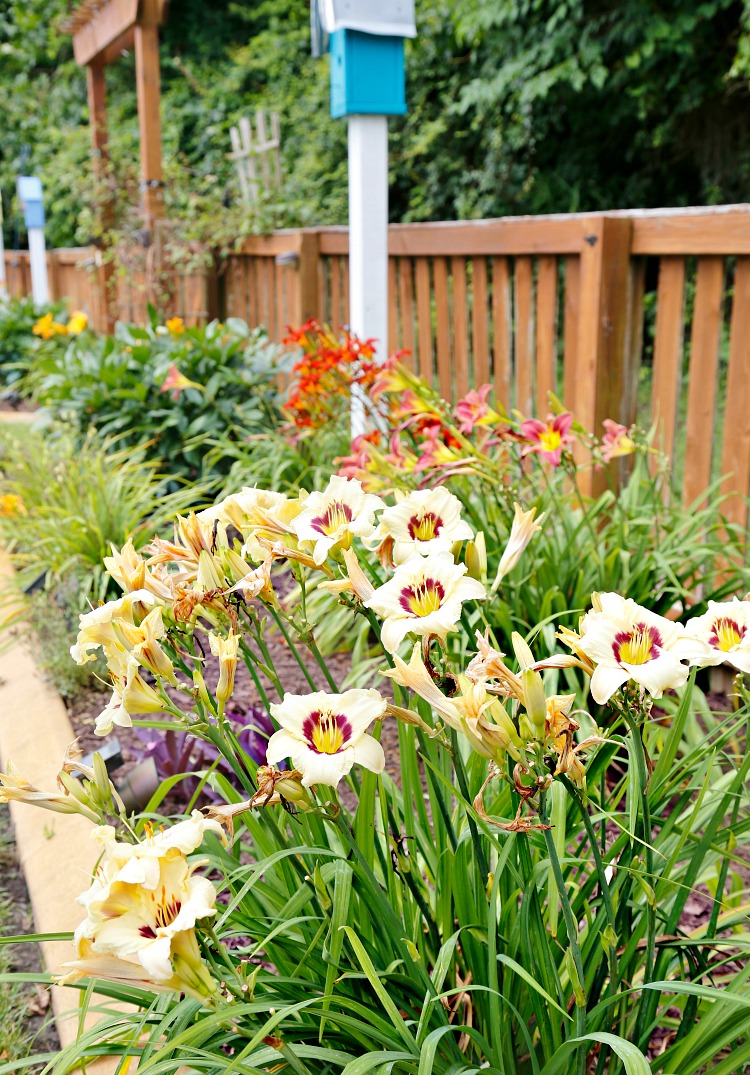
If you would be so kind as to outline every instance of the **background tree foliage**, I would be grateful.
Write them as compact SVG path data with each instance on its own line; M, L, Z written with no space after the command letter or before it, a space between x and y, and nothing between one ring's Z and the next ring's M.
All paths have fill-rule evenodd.
M393 220L444 219L639 206L695 204L745 200L750 178L750 2L734 0L587 0L417 0L419 37L407 46L409 115L392 121L391 210ZM163 119L168 208L186 242L230 241L243 233L282 224L340 223L346 219L346 125L328 115L328 64L309 56L308 0L179 0L162 32ZM97 195L90 172L85 78L72 59L71 41L57 29L70 5L64 0L0 0L0 88L3 102L0 177L6 220L6 242L24 242L12 200L18 171L38 171L45 182L50 242L56 246L85 242L97 235ZM278 110L282 116L284 194L249 214L239 208L232 164L228 159L230 124L261 106ZM111 189L119 192L118 226L136 225L138 142L133 55L107 69L112 161Z

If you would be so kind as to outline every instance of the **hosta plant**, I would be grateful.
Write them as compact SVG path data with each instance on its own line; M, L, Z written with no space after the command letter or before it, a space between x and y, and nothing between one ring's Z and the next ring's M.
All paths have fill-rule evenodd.
M741 1072L750 1059L750 1007L746 864L749 839L747 731L750 605L739 595L679 624L616 591L594 595L586 613L546 642L535 623L514 631L504 654L489 595L494 580L476 577L476 530L451 493L438 489L394 499L341 476L306 497L245 488L212 508L177 518L173 540L157 539L139 553L129 543L105 560L123 595L83 615L73 657L82 664L104 653L113 691L96 722L99 733L131 723L171 729L210 743L231 768L240 791L213 767L197 773L223 799L180 820L158 816L159 794L143 817L127 816L97 755L91 769L69 753L55 789L45 793L9 767L0 797L87 815L102 858L82 904L69 961L56 972L91 1008L92 990L130 1006L102 1018L47 1064L52 1073L72 1072L87 1056L114 1055L121 1071L237 1073L503 1075ZM321 587L336 595L353 623L364 617L381 655L379 679L342 688L326 665L307 617L307 597ZM246 665L274 728L261 766L241 747L229 716L238 663ZM694 684L697 670L722 662L738 674L726 713L705 709ZM289 692L274 665L266 642L272 630L290 646L308 687ZM499 562L519 563L536 540L531 519L522 517ZM294 607L282 602L292 573L300 589ZM218 671L208 674L204 656L218 657Z

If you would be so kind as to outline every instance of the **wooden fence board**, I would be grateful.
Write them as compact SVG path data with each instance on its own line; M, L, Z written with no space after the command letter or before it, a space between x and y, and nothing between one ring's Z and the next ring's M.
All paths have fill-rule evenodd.
M453 323L453 371L456 399L464 398L469 389L469 349L468 326L468 301L466 267L466 258L454 256L451 260L451 271L453 287L452 301Z
M516 257L515 262L515 345L516 407L527 417L531 416L534 410L532 369L534 332L533 325L533 266L531 257Z
M386 342L385 353L383 353L382 341L378 341L377 348L378 356L383 359L398 348L399 331L397 276L397 269L396 260L391 258L388 262L388 338Z
M662 447L667 455L673 455L682 362L684 325L683 320L684 302L685 258L669 256L661 259L657 296L657 313L654 352L652 396L652 422L658 422L657 447Z
M686 430L686 460L683 493L685 506L692 504L710 484L715 411L724 278L724 258L707 255L698 260L695 300L691 339Z
M578 321L579 311L580 265L579 258L571 256L565 259L564 319L563 326L564 341L563 346L563 401L568 410L575 414L577 405L576 396L577 369Z
M398 264L398 283L400 310L401 333L397 340L398 347L409 352L405 357L405 361L410 368L416 368L414 325L414 300L413 277L413 264L411 259L401 258Z
M489 381L489 313L487 267L487 260L483 257L475 257L472 263L472 298L471 307L473 364L475 384L478 389Z
M538 269L536 311L536 409L538 414L546 413L549 406L549 393L556 393L556 366L557 362L556 345L557 303L557 257L546 255L539 258Z
M436 342L438 385L441 395L446 399L452 399L450 317L447 263L444 257L435 257L433 264L433 268L436 314Z
M492 276L493 355L495 393L499 402L507 411L511 408L510 391L512 346L511 342L512 320L512 311L509 267L507 258L502 257L493 259Z
M335 330L343 323L343 319L341 315L341 263L339 257L335 257L331 259L330 268L330 319L331 325Z
M432 309L430 283L429 260L423 257L415 259L415 270L417 330L419 370L420 375L432 385L433 382Z
M747 502L743 499L750 491L750 374L748 370L748 342L750 338L750 256L736 260L730 331L729 360L727 378L727 399L724 418L721 473L728 476L723 487L724 492L736 492L741 495L732 496L723 503L723 511L730 521L743 526L747 525Z

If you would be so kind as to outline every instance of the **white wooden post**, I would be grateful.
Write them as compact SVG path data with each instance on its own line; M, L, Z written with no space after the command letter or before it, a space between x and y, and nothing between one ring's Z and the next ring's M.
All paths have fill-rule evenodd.
M348 116L350 319L352 332L363 339L375 338L377 359L382 362L387 358L388 345L388 121L385 115L353 114ZM365 432L367 427L365 401L361 395L354 394L352 399L351 430L353 438Z
M48 282L46 255L46 247L43 228L28 228L28 239L32 288L32 295L36 305L41 306L50 302L50 296Z

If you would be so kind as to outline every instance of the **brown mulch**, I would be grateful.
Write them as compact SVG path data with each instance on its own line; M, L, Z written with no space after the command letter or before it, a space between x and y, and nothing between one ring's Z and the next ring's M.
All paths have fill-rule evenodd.
M33 933L34 926L29 903L29 897L22 869L16 855L14 835L9 808L5 805L0 805L0 898L7 902L11 913L5 936ZM60 1047L59 1038L51 1012L49 990L44 987L31 984L24 987L24 1000L26 1007L25 1029L31 1041L31 1053L41 1053L58 1051ZM9 959L10 970L14 972L35 973L43 969L39 946L32 941L8 946L5 951ZM0 1062L9 1059L0 1053ZM41 1070L41 1066L36 1069L27 1069L31 1073Z

